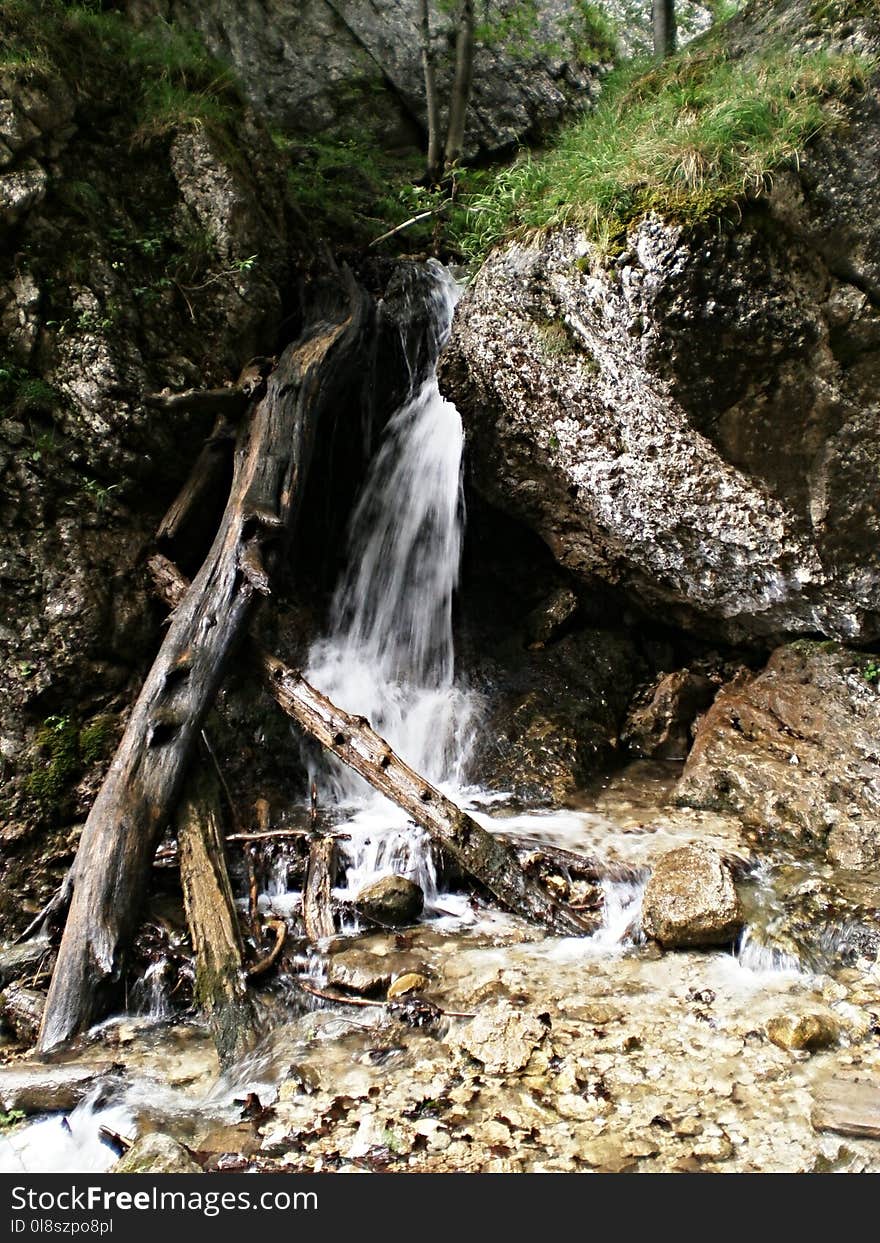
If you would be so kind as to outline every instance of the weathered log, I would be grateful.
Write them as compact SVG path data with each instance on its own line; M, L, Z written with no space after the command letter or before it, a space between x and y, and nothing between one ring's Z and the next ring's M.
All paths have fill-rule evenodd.
M4 1023L21 1043L30 1046L35 1042L42 1018L45 1001L45 994L20 983L11 983L0 995L0 1014Z
M218 791L204 771L196 771L189 778L176 814L180 873L186 914L195 956L195 1000L204 1013L222 1066L229 1066L253 1047L259 1034L256 1014L247 990L234 900L225 861Z
M335 844L331 837L325 836L311 843L305 885L303 891L303 920L308 938L313 943L335 935L331 892Z
M174 612L163 643L134 706L118 750L85 825L72 871L73 896L48 997L39 1046L43 1052L75 1036L105 1010L121 977L123 952L135 928L156 843L179 797L187 765L203 719L223 679L229 658L245 629L256 599L252 580L242 572L242 554L246 548L268 566L297 515L320 411L334 405L345 377L344 358L360 352L370 301L349 279L346 307L330 310L285 351L268 384L266 393L239 434L231 493L217 536L189 591Z
M301 674L251 642L250 655L270 692L284 712L386 797L405 810L464 871L489 889L504 906L560 935L589 935L595 928L566 905L554 899L525 872L512 845L490 833L401 760L363 718L346 713L308 683ZM158 592L173 608L186 590L186 580L165 557L155 556L147 563Z
M0 988L25 976L33 977L40 969L43 962L51 956L52 948L48 940L42 936L20 944L15 944L0 952Z
M210 436L205 442L188 477L163 518L157 531L157 540L161 543L175 543L194 517L212 508L229 470L236 439L236 425L225 412L217 417Z

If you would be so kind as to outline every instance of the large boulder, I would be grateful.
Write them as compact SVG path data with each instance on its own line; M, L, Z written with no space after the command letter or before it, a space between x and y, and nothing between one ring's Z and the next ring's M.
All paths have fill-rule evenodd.
M112 1172L122 1174L199 1174L203 1172L183 1146L169 1135L159 1132L154 1132L139 1138L128 1151L114 1164Z
M732 812L742 818L765 842L780 837L827 848L833 860L848 868L871 864L880 856L880 700L878 659L834 644L802 640L776 650L764 670L754 678L746 673L723 688L702 721L675 795L683 805Z
M643 931L666 948L726 944L733 940L743 925L743 915L730 870L715 850L702 845L693 844L667 852L655 865L644 895L642 921Z
M465 417L475 485L490 501L538 531L561 564L583 582L604 578L676 624L724 639L816 633L864 642L880 634L880 563L871 553L880 538L880 407L876 398L880 360L880 93L875 85L848 102L848 124L810 144L795 168L779 172L769 193L743 207L740 221L717 228L687 228L650 214L634 225L614 258L601 256L578 229L568 228L493 251L461 301L443 368L443 385ZM792 3L750 7L737 27L756 49L770 37L795 37L809 6Z

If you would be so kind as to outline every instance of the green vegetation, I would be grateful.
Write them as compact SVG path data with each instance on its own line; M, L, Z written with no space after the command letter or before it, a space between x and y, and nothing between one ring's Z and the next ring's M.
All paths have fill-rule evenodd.
M880 0L813 0L811 7L811 16L817 22L824 25L832 25L861 18L871 18L880 19Z
M0 1110L0 1129L8 1129L15 1126L27 1117L26 1112L18 1109L13 1109L7 1112Z
M208 126L222 132L240 111L242 102L230 69L207 54L197 35L158 19L138 29L125 14L104 9L98 1L65 4L64 0L5 0L0 9L0 67L27 76L48 77L61 74L80 94L99 93L110 83L114 96L125 100L133 119L135 137L143 141L160 136L179 126Z
M99 715L83 725L74 715L53 715L46 718L34 741L34 752L30 770L24 778L24 789L42 813L48 816L53 814L72 786L88 768L106 757L116 733L116 721L111 715Z
M730 59L716 42L705 42L655 67L631 63L608 76L598 108L562 133L555 145L539 158L526 156L498 175L488 191L470 196L467 225L459 240L467 256L477 258L498 242L566 224L581 226L606 253L631 223L652 211L689 225L722 216L740 200L763 192L773 170L796 158L807 142L842 115L839 99L865 83L873 64L864 56L823 52L797 53L784 49L769 50L752 62Z
M866 682L875 685L880 681L880 658L876 657L872 657L867 659L860 669L861 675Z
M59 395L52 386L23 367L12 362L0 359L0 417L20 418L29 415L45 415L51 413L59 404Z
M588 0L573 0L570 14L567 21L567 32L576 50L577 57L582 65L613 62L617 57L618 49L617 29L614 22L603 9Z

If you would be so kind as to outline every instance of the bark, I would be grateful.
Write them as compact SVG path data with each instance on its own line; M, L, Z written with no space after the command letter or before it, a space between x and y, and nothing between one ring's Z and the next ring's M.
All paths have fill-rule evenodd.
M334 840L328 836L313 842L310 848L308 867L303 895L303 919L307 936L312 943L331 937L335 934L331 894L334 851Z
M672 55L676 49L676 39L675 0L652 0L653 49L655 57L662 60Z
M403 808L466 873L488 888L503 905L555 933L566 935L587 935L594 929L569 908L554 899L524 872L513 846L492 835L402 761L364 719L347 714L305 681L301 674L252 643L251 656L273 697L285 713L386 797ZM186 589L186 580L166 558L153 556L148 565L160 594L172 607Z
M74 1037L103 1012L122 976L124 948L135 929L156 844L177 802L193 746L237 644L245 630L257 597L268 592L268 570L297 514L320 411L335 400L344 358L361 345L368 301L349 278L347 307L337 306L285 351L263 397L240 432L230 496L216 539L189 590L173 614L163 644L133 708L120 746L87 820L72 871L72 900L49 992L39 1045L43 1052Z
M222 1066L229 1066L252 1048L259 1034L255 1011L248 995L242 963L242 952L234 901L225 859L218 789L203 771L196 771L189 779L176 815L180 873L187 919L195 956L195 997L206 1018Z
M450 104L445 153L445 162L447 167L455 163L463 152L466 120L472 92L475 33L475 10L474 0L461 0L456 40L456 54L455 73Z
M440 114L435 62L431 39L429 7L429 0L420 0L419 14L421 39L421 55L424 80L428 130L427 161L427 177L432 184L438 182L443 174L440 129Z
M176 393L156 393L146 395L143 399L146 406L174 413L210 413L232 419L237 419L244 413L250 403L251 397L236 385L212 390L191 389Z
M233 421L224 413L217 417L210 436L205 442L189 476L166 513L157 531L157 541L173 545L178 560L180 555L175 546L183 533L192 524L193 518L199 519L201 515L212 510L228 473L236 439L236 430Z
M43 993L18 982L9 985L0 996L0 1014L5 1025L12 1031L19 1042L29 1046L33 1044L36 1039L43 1013L45 998Z

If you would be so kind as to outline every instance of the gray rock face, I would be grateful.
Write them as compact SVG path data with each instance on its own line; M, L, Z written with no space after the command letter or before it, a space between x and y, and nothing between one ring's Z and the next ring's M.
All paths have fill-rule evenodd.
M832 645L801 641L775 651L765 670L756 677L743 676L724 687L702 721L675 796L684 805L729 810L741 816L765 840L781 837L825 847L834 861L848 868L870 865L880 856L880 775L878 771L878 739L880 735L880 701L876 659Z
M645 891L642 918L643 931L667 948L721 944L730 943L744 923L731 873L715 850L701 845L692 845L669 851L656 864Z
M851 107L851 127L811 146L797 171L779 176L768 199L745 210L740 226L711 234L689 233L651 217L635 227L611 268L601 268L585 239L575 230L557 232L538 245L511 245L491 256L461 303L444 366L444 384L466 417L476 485L488 498L541 533L557 560L585 581L599 575L680 624L724 638L811 632L865 640L880 634L880 495L875 485L880 465L878 251L880 100L870 93Z
M294 6L270 0L201 4L188 0L132 0L128 7L141 19L157 13L199 30L211 51L231 61L258 111L293 133L320 137L351 132L354 114L360 131L374 131L388 147L422 144L426 123L417 0L307 0ZM570 7L559 0L538 0L539 21L529 50L517 56L499 47L477 47L474 86L467 138L469 153L500 151L549 128L566 113L583 106L595 86L598 65L583 62ZM451 19L441 6L432 6L432 28L442 99L447 97L452 74Z

